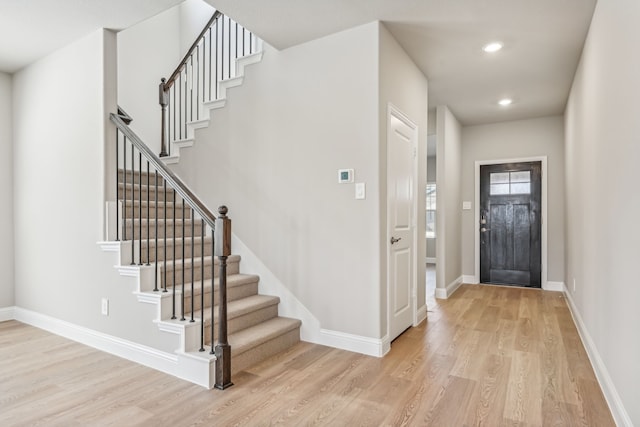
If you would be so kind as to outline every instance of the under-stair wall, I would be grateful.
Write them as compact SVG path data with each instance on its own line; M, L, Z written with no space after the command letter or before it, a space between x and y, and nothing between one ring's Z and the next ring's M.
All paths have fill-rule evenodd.
M281 284L316 317L322 330L313 339L347 339L377 349L369 354L382 354L381 319L380 235L378 227L380 203L379 197L378 92L378 27L372 23L280 52L265 45L262 62L247 69L243 86L231 89L230 100L224 108L213 112L211 126L196 131L197 142L193 149L181 151L180 163L174 168L208 201L220 196L239 209L234 215L234 233L255 255ZM366 182L368 195L365 200L355 200L353 184L338 184L337 170L344 168L354 168L356 182ZM211 169L219 170L221 179L208 175Z

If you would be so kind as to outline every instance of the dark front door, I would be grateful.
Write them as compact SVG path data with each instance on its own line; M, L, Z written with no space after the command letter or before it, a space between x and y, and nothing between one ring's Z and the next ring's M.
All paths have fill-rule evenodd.
M482 283L489 283L535 287L541 287L541 162L519 163L480 166L480 279Z

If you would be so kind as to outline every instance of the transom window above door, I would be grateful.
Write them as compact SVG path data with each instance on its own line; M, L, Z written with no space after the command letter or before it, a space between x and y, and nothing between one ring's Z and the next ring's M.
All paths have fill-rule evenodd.
M523 194L530 194L531 188L531 175L530 171L515 171L511 172L499 172L490 174L490 195L496 195Z

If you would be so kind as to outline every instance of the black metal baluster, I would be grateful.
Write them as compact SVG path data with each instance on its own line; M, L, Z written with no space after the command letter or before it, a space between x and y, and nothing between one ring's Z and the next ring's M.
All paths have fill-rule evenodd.
M116 241L119 241L120 232L119 227L119 221L120 209L119 196L120 192L119 187L120 182L119 179L119 145L120 133L119 129L116 129L116 151L115 149L116 157L116 164L115 162L116 168Z
M168 241L167 232L167 194L166 181L163 177L163 220L164 218L163 225L164 228L163 241L163 292L168 292L167 287L167 283L168 279L167 274L167 265L168 261L167 256L167 239Z
M175 240L176 236L176 223L175 225L176 219L176 208L175 189L173 189L173 226L172 224L173 230L173 251L172 249L173 257L173 284L172 307L173 305L172 314L172 319L176 319L176 313L175 315L176 305L176 296L175 291L176 291L175 287L176 281L176 254L175 252L176 244Z
M205 311L204 302L204 261L205 233L205 223L204 219L201 219L201 283L201 301L200 299L201 307L201 316L200 325L201 329L200 333L201 337L201 346L199 350L201 352L205 351L204 344L204 309ZM214 291L213 278L212 279L212 285L211 290L212 296Z
M184 316L185 310L185 263L186 259L185 254L185 209L184 198L182 198L181 206L182 208L182 277L181 290L182 294L181 299L181 308L182 316L180 320L182 321L186 320Z
M147 260L146 265L149 266L150 264L150 164L147 159Z
M127 237L127 212L126 207L127 209L127 172L126 174L127 166L127 147L126 145L127 139L126 135L123 135L123 196L123 228L122 232L123 236L123 241L126 241Z
M158 172L156 168L154 175L154 187L155 191L154 193L155 205L154 209L155 227L154 240L155 244L154 271L154 279L155 283L154 287L154 291L158 291L158 243L158 223L159 219L158 214Z
M135 191L135 175L134 168L135 164L134 147L133 142L131 145L131 184L132 188L131 195L131 226L132 230L131 251L131 265L135 265L135 252L134 248L135 244Z
M195 223L194 212L192 207L190 211L191 227L191 317L190 322L194 322L194 300L195 296L194 292L195 272L194 256L195 248L194 238L195 234Z
M143 265L142 258L142 229L143 231L142 222L142 154L139 150L138 161L139 159L139 167L138 176L139 184L138 182L139 194L138 200L139 206L138 212L139 216L138 220L139 228L139 239L138 241L139 245L138 258L138 265Z
M242 31L242 53L243 57L245 56L246 38L245 40L246 30L243 26Z

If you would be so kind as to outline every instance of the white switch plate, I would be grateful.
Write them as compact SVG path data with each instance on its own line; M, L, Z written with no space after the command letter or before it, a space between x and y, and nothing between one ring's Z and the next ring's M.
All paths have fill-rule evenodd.
M472 204L472 202L468 201L463 201L463 210L471 210Z
M355 199L362 200L366 198L366 186L364 182L360 182L362 183L356 183L355 186Z
M102 315L108 316L109 314L109 302L108 298L102 298L101 311Z

